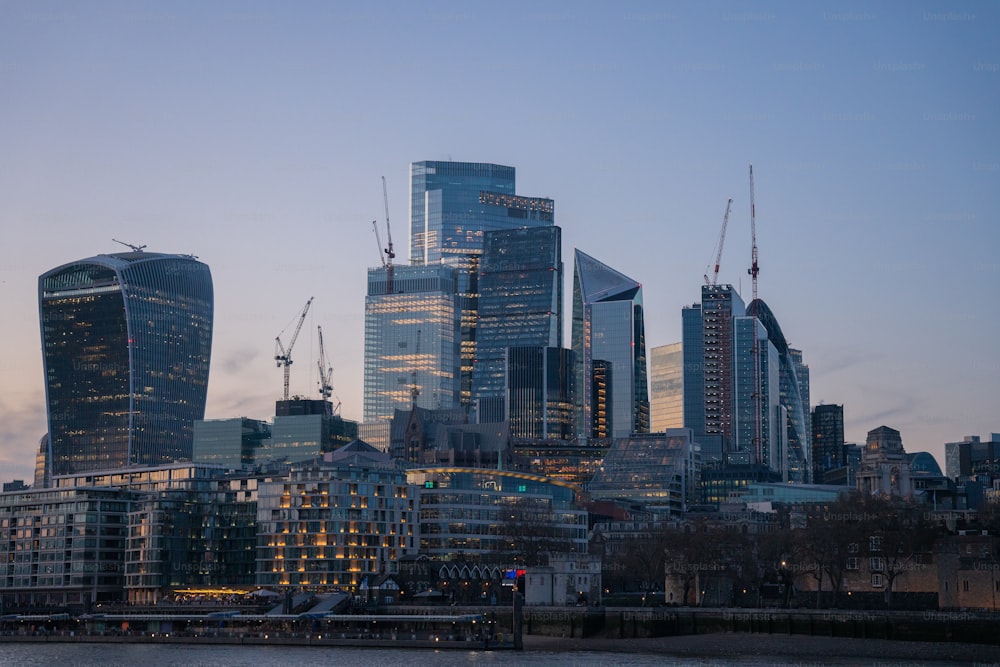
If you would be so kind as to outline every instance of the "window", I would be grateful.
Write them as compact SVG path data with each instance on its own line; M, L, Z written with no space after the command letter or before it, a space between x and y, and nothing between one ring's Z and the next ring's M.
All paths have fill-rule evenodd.
M870 545L869 549L873 552L877 552L881 550L881 536L870 536Z
M879 572L884 571L885 567L883 558L879 557L871 557L870 560L869 567L870 571L875 572Z
M881 574L871 574L871 586L874 588L879 588L884 587L884 576Z
M859 559L855 557L851 557L847 559L846 566L846 570L859 570Z

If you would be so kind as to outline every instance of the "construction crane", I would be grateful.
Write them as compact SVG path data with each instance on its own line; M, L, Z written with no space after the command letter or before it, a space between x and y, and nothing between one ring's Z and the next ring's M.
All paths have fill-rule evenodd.
M379 255L382 267L386 269L387 277L386 293L393 293L394 289L393 285L394 271L393 260L395 256L391 232L387 191L386 180L382 175L383 194L385 211L385 218L387 238L387 245L383 246L379 232L377 220L372 222L379 250Z
M416 333L416 341L413 368L411 375L411 386L410 390L412 406L416 406L417 399L420 393L419 387L417 383L417 365L420 355L420 349L421 331L419 328Z
M283 367L283 376L284 384L283 399L287 401L289 398L290 367L292 363L291 354L293 348L301 329L310 306L314 297L310 297L302 311L290 341L286 347L281 340L281 333L275 340L275 359L277 367Z
M333 393L332 380L332 367L326 355L325 351L321 326L317 325L318 337L318 345L319 347L317 364L319 373L319 392L322 399L329 400ZM338 399L332 410L332 414L337 415L341 405Z
M144 245L138 246L118 240L114 238L111 240L122 245L130 248L134 252L141 252L148 246Z
M706 285L716 285L718 277L723 249L732 202L732 198L728 198L727 205L725 212L724 218L716 252L714 268L711 280L709 280L707 267L704 277Z
M755 428L753 442L756 459L756 463L762 463L762 453L761 449L762 439L761 370L759 340L755 329L753 335L752 353L754 357L754 389L753 393L754 405ZM755 317L759 308L758 300L758 251L756 239L754 182L752 164L749 167L750 191L750 213L752 244L752 263L747 273L752 277L752 289L754 313Z

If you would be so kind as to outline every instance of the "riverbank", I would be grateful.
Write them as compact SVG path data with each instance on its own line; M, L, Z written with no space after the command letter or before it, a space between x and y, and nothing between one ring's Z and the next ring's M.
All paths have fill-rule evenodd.
M959 664L979 663L1000 665L1000 647L976 644L941 642L929 642L790 635L769 635L746 633L715 633L707 634L652 638L623 639L591 638L586 639L524 635L523 640L524 650L557 652L578 651L649 654L677 657L737 659L741 656L768 655L785 655L803 659L850 658L890 661L894 664L904 661L950 661Z

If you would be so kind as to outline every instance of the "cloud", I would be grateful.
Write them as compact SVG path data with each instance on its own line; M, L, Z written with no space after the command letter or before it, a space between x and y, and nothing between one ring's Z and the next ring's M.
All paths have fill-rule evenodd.
M252 348L243 348L232 351L223 358L220 363L221 369L224 373L233 375L243 372L247 365L258 356L259 351Z

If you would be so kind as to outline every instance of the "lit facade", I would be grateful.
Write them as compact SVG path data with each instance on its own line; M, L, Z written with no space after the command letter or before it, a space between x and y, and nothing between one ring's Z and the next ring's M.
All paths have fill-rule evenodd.
M357 591L364 579L381 573L402 556L415 553L417 534L415 490L407 484L405 475L392 465L372 459L368 462L321 460L293 468L287 478L261 481L258 491L258 539L256 584L267 587L321 591L339 588Z
M408 410L414 402L421 407L447 409L459 406L460 362L458 331L459 320L454 269L441 265L429 266L395 266L391 293L386 268L369 269L367 294L365 306L364 423L390 422L396 409Z
M577 400L577 433L580 438L602 437L605 430L609 436L620 437L649 431L649 406L642 292L641 284L576 249L574 267L572 347L575 359ZM600 424L595 396L595 367L600 368L600 362L606 364L601 375L607 380L610 394L609 426Z
M476 355L479 289L479 269L487 231L510 230L526 227L551 227L554 223L554 202L550 199L515 195L515 171L514 167L485 163L424 161L411 164L410 197L410 264L425 265L441 264L456 269L456 288L459 325L456 338L460 345L459 403L467 410L471 409L473 368Z
M39 308L46 390L49 443L48 463L53 475L133 465L154 465L192 457L193 422L204 417L211 350L213 318L213 289L209 267L190 256L132 252L87 258L52 269L39 277Z
M684 357L681 342L652 348L649 353L650 407L651 432L662 432L668 429L680 428L684 427Z
M562 324L563 267L561 257L561 229L551 226L486 232L483 252L479 269L479 289L475 357L473 366L472 397L479 421L498 421L504 419L504 402L506 390L507 352L508 348L528 346L561 348L562 344Z

